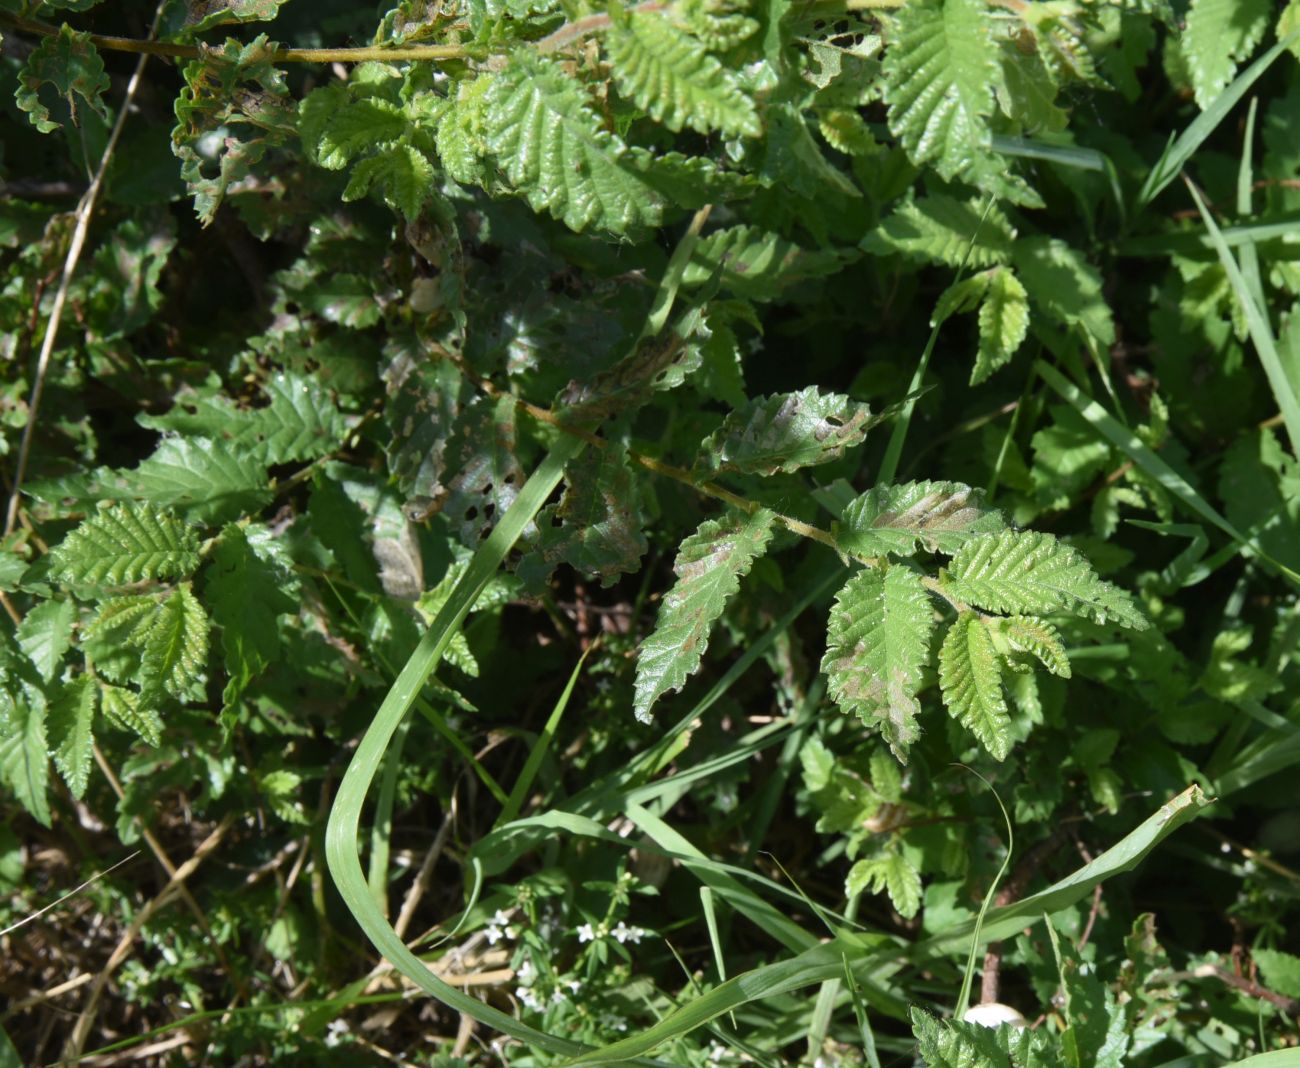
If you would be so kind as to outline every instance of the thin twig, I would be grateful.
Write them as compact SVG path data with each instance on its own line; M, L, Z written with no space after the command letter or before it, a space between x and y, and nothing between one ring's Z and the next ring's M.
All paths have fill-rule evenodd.
M21 441L6 516L4 535L8 536L13 531L17 518L22 488L38 418L39 409L54 347L72 279L82 253L97 199L133 101L140 86L148 55L141 55L128 83L125 96L104 149L96 173L76 208L76 222L46 327L28 406L27 420ZM156 33L164 5L160 3L150 33Z
M0 931L0 938L37 919L79 893L113 871L130 861L141 853L137 849L124 858L103 871L98 872L89 879L83 882L57 899L19 921Z

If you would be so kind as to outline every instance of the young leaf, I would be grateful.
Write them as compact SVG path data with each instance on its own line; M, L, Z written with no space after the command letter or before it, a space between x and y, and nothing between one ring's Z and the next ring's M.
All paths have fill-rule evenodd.
M1275 5L1268 0L1192 0L1186 15L1185 31L1179 41L1192 78L1196 102L1202 109L1208 108L1233 79L1239 63L1250 56L1263 38L1275 10Z
M933 610L919 576L907 568L896 564L883 573L869 568L858 572L840 589L830 613L826 653L821 666L828 676L831 695L844 712L857 715L870 726L878 727L897 758L905 762L908 748L918 735L916 720L920 707L916 697L924 664L930 659L929 643L934 624Z
M987 209L979 200L961 201L947 195L933 195L904 201L863 240L862 248L876 255L902 254L910 259L953 267L968 266L982 268L1005 264L1010 260L1017 233L1004 213L994 206Z
M617 233L656 226L661 220L663 203L632 162L624 142L604 128L580 83L569 77L557 63L523 47L513 52L505 69L496 75L485 99L484 138L513 185L524 193L535 211L547 211L577 232L592 226Z
M678 580L662 601L654 632L641 644L638 655L634 708L638 720L648 723L652 706L663 694L679 690L699 667L713 626L739 587L739 578L748 572L754 560L763 554L771 534L774 514L761 509L752 515L731 512L719 520L708 520L682 542L673 567Z
M885 417L871 414L869 406L838 394L822 394L814 385L796 393L778 394L751 400L745 407L728 415L720 429L701 445L700 456L710 469L767 475L792 471L840 458L846 449L861 444L868 430Z
M847 258L838 250L807 250L773 232L750 225L737 225L715 231L700 239L682 276L682 286L687 287L706 285L717 275L721 286L746 299L764 301L775 299L783 290L803 282L836 273L844 267Z
M984 504L982 492L959 483L925 481L874 487L847 505L835 530L837 543L844 552L863 558L884 554L911 555L920 547L933 552L953 553L973 537L1005 529L1005 522L1000 512Z
M281 642L278 623L279 616L298 612L298 582L284 546L262 525L239 526L232 523L223 530L205 577L204 594L215 624L221 627L224 662L229 679L224 696L227 707L235 701L255 675L278 658Z
M604 38L618 91L671 130L679 131L685 126L705 135L715 130L727 136L757 137L761 130L754 103L744 92L737 75L714 58L700 42L677 28L660 13L634 12L616 19Z
M14 96L20 110L27 112L31 123L43 134L62 127L62 123L52 120L48 108L40 100L39 93L42 86L49 83L68 104L77 125L75 93L107 122L111 113L101 97L111 86L102 60L88 33L73 30L65 23L57 33L46 37L31 51L18 74L19 87Z
M1013 247L1013 262L1032 302L1045 313L1048 320L1078 326L1102 346L1108 348L1115 341L1115 329L1110 309L1103 296L1100 274L1080 253L1059 239L1037 236L1017 241Z
M979 345L970 380L970 385L977 385L1009 362L1026 337L1029 320L1027 292L1013 271L1007 267L990 272L988 287L978 314Z
M911 1016L921 1055L928 1068L970 1068L977 1065L981 1068L1052 1068L1065 1063L1062 1055L1045 1032L1003 1024L995 1028L978 1023L953 1020L938 1020L917 1008L912 1008Z
M852 897L865 892L876 893L885 890L898 913L905 918L911 919L920 909L922 890L920 871L904 857L901 851L896 850L880 856L859 860L851 867L846 880L846 893Z
M399 212L409 221L417 220L434 184L435 168L425 154L411 144L401 142L385 148L378 153L360 161L354 168L350 179L342 194L343 201L352 201L360 199L373 189L378 191L388 205Z
M96 585L121 586L145 580L186 578L198 567L200 541L193 528L161 510L131 503L121 503L102 508L69 533L51 552L51 576L68 585Z
M49 775L46 733L46 706L38 694L26 693L16 701L7 689L0 688L0 779L8 786L25 809L45 827L52 826L47 794Z
M119 727L135 734L148 745L155 747L160 746L163 724L156 709L142 705L138 694L131 690L101 682L99 683L101 707L106 718Z
M81 674L65 684L50 704L48 721L49 739L55 763L74 797L80 799L84 794L92 761L93 738L92 727L97 704L98 688L95 682L89 675Z
M156 709L161 703L165 694L178 698L199 678L206 663L208 650L208 617L187 584L179 587L160 603L147 632L143 635L140 680L142 705Z
M1300 957L1281 951L1262 948L1251 951L1252 959L1259 969L1264 985L1277 994L1294 999L1300 998Z
M989 119L993 111L999 49L991 36L992 20L981 0L927 0L907 4L892 19L892 42L883 62L884 98L888 108L888 125L915 164L931 163L941 176L950 180L969 171L975 158L991 145Z
M81 646L99 674L119 682L135 679L138 674L144 637L154 619L158 604L157 596L135 595L111 599L101 604L95 617L84 629L81 639Z
M361 153L391 145L407 132L407 118L400 105L376 96L353 99L345 84L332 84L312 91L299 105L300 129L305 153L318 165L331 170L342 170Z
M227 396L180 397L172 410L162 415L139 415L136 422L148 428L223 442L238 454L268 465L314 459L335 450L347 430L346 422L328 392L312 377L288 370L272 376L261 387L267 402L263 407L239 408Z
M990 611L1041 614L1063 611L1086 616L1102 624L1109 619L1129 628L1144 629L1150 625L1127 593L1098 577L1081 553L1042 532L1009 530L969 540L954 556L944 581L949 593L964 602Z
M564 562L609 586L622 574L636 571L648 545L642 530L637 488L624 448L612 445L602 450L590 448L566 466L566 488L560 503L541 510L536 520L539 532L538 546L519 564L518 576L535 589L543 584L557 564Z
M44 682L49 682L55 678L61 661L71 642L72 626L77 612L72 600L51 600L39 604L30 610L16 630L16 640Z
M1004 760L1011 748L1010 720L1002 690L1000 669L996 650L984 621L974 613L961 613L950 627L941 647L939 658L939 680L944 701L953 717L974 734L987 751L998 761Z
M1004 655L1029 654L1035 657L1052 673L1063 678L1071 678L1071 667L1058 631L1051 624L1036 618L1016 615L1002 619L989 619L987 622L996 647ZM1011 667L1015 667L1015 661L1010 661Z

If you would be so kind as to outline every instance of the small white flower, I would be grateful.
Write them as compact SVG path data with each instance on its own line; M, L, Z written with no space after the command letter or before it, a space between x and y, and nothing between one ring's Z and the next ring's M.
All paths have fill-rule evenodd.
M565 1003L568 999L562 990L556 989L551 996L551 1003L556 1005Z
M515 995L524 1006L533 1011L542 1011L545 1005L532 988L520 986L516 988Z
M587 923L580 926L577 931L579 942L584 943L594 941L597 937L592 924Z
M571 993L575 994L579 992L582 985L580 981L576 980L569 980L563 985L566 985Z
M516 972L516 977L525 985L531 985L536 977L536 969L531 959L525 959Z
M629 927L624 923L621 920L611 933L616 940L621 944L630 941L638 945L642 938L647 932L639 927Z
M494 926L488 926L485 930L485 936L490 944L494 945L506 935L506 931L501 928Z
M494 925L505 928L509 925L509 917L504 910L498 909L492 918L489 922Z
M344 1035L350 1033L350 1027L345 1019L335 1019L328 1024L324 1042L327 1047L332 1048L341 1044Z

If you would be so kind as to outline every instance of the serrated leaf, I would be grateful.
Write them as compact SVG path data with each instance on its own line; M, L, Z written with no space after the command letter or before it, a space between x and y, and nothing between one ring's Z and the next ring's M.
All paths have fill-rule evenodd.
M1099 578L1080 552L1043 532L1009 530L969 540L954 556L944 580L946 589L957 598L976 607L997 612L1043 614L1062 611L1084 616L1104 624L1108 619L1134 629L1145 629L1149 624L1127 592Z
M999 662L993 642L983 620L974 613L966 612L958 616L949 629L940 650L939 669L940 686L944 701L951 715L972 732L988 752L999 761L1004 760L1011 748L1011 724L1002 690Z
M524 194L535 211L547 211L577 232L594 226L617 234L660 224L664 201L646 182L630 156L624 142L604 128L580 83L566 75L557 62L522 49L514 51L506 68L496 75L486 95L483 122L485 140L512 184Z
M270 21L276 18L280 7L289 0L190 0L183 30L190 34L198 34L220 25L258 21Z
M102 508L71 531L51 553L51 576L57 581L72 585L97 585L120 586L146 580L186 578L198 567L200 543L196 531L187 524L164 512L146 505L120 503Z
M107 122L111 113L101 97L111 84L99 53L87 32L75 31L65 23L58 32L46 37L31 51L18 74L18 88L14 94L18 108L27 113L32 124L43 134L61 128L62 123L52 120L48 109L39 96L41 87L48 84L68 103L75 124L77 120L74 95L79 97Z
M872 415L869 406L836 393L823 394L813 385L795 393L777 394L751 400L746 406L727 415L722 427L701 445L700 458L709 469L769 475L832 461L863 441L868 430L885 417Z
M846 880L846 893L851 897L864 893L878 893L885 890L899 915L910 919L919 911L922 894L920 871L905 858L901 852L895 851L876 857L859 860L851 867Z
M160 706L165 694L180 699L189 687L201 676L207 660L209 627L206 613L187 585L182 585L159 603L147 631L143 636L140 675L141 705L155 709Z
M741 87L740 79L709 53L701 42L679 29L659 13L634 12L615 20L604 38L618 91L655 119L675 132L687 127L706 134L716 130L726 135L756 137L761 130L754 104Z
M961 201L947 195L933 195L904 201L863 240L861 247L877 255L899 253L915 260L954 266L989 267L1009 262L1016 242L1016 232L1007 217L995 206L987 208L979 201Z
M1294 999L1300 999L1300 957L1285 952L1262 948L1253 950L1251 954L1252 959L1258 967L1265 986L1275 993Z
M912 1008L911 1016L921 1055L928 1068L1051 1068L1059 1068L1064 1062L1061 1054L1044 1032L1003 1024L995 1028L972 1022L935 1019L920 1009Z
M1275 5L1269 0L1192 0L1186 15L1185 28L1179 40L1190 73L1196 101L1203 110L1209 107L1235 76L1239 62L1248 58L1263 38L1275 11Z
M960 483L924 481L874 487L847 505L835 530L837 543L844 552L864 558L885 554L912 555L918 548L950 554L974 537L1004 529L1006 524L1000 512L984 504L982 492Z
M970 385L977 385L1009 362L1027 335L1029 320L1028 294L1020 281L1010 268L1000 268L990 273L989 283L978 313L979 345L970 380Z
M16 701L6 689L0 688L0 778L13 792L25 810L47 828L52 824L47 794L49 775L46 734L46 707L38 695L25 695Z
M315 459L336 449L347 430L346 422L330 395L315 379L290 371L278 373L261 385L267 404L253 408L240 408L225 395L189 398L181 394L172 410L162 415L141 414L136 421L147 428L222 441L238 453L268 465Z
M1050 320L1078 326L1106 349L1115 342L1115 329L1110 309L1103 295L1100 274L1080 253L1059 239L1037 236L1017 241L1013 246L1013 263L1032 301Z
M163 723L156 710L151 707L142 706L138 694L128 689L100 682L99 686L102 711L109 720L121 728L134 733L150 746L160 746Z
M74 797L80 799L84 794L92 761L94 739L92 731L98 696L98 687L90 676L82 674L66 683L50 703L48 719L49 741L55 763Z
M282 644L278 623L279 616L298 613L298 581L287 553L265 525L239 526L231 523L222 532L205 575L204 596L215 624L221 628L224 663L229 679L223 698L229 707L257 674L277 659Z
M69 600L48 600L31 609L16 629L15 638L43 681L49 683L56 675L61 661L71 643L72 626L76 615L75 604Z
M918 735L916 718L921 709L916 695L921 679L921 668L930 660L929 643L934 624L933 610L918 574L896 564L883 573L868 568L857 573L839 591L829 617L826 652L821 667L828 677L830 695L845 713L857 715L869 726L878 727L897 758L905 762L908 748Z
M1016 615L1001 620L989 620L989 626L997 644L1005 643L1008 652L1027 654L1036 657L1048 671L1062 678L1071 678L1071 667L1060 635L1056 628L1046 621L1036 618Z
M138 673L144 636L155 617L158 601L155 595L135 595L111 599L101 604L98 612L81 634L81 646L98 673L119 682L134 679Z
M518 576L535 589L543 584L557 565L564 562L609 586L622 574L636 572L648 545L642 530L637 483L632 474L625 449L613 444L603 449L589 449L566 466L566 487L560 503L545 508L537 515L538 542L518 567Z
M352 99L344 85L329 85L310 93L299 105L300 125L304 150L313 161L326 169L341 170L358 155L396 142L407 130L407 119L401 107L387 100L373 96Z
M712 232L698 241L682 277L681 286L692 287L708 284L717 276L720 286L745 299L763 301L775 299L786 289L802 282L834 274L845 266L846 256L838 250L809 250L789 241L772 232L751 225L737 225Z
M271 496L265 465L250 456L241 455L222 443L200 438L168 438L163 440L153 454L125 476L130 496L142 498L154 504L179 508L197 522L216 523L258 512Z
M378 190L387 204L402 214L409 222L416 219L434 186L435 172L434 166L422 152L409 143L398 143L360 161L354 168L350 179L342 195L343 201L355 201L374 189Z
M643 641L638 652L634 708L638 720L648 723L652 706L664 694L680 690L690 676L698 670L713 627L722 614L729 599L739 590L739 580L766 549L775 517L770 511L760 510L751 515L731 513L718 520L707 520L681 543L673 568L678 580L663 600L653 633Z
M884 88L890 130L902 143L910 159L918 165L930 163L942 177L950 180L968 171L992 141L989 120L993 110L999 50L992 36L992 21L984 4L977 0L925 0L908 4L892 18L892 37L883 62Z

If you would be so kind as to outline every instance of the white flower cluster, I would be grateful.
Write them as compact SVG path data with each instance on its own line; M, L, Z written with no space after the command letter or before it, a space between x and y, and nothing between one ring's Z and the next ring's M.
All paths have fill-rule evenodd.
M489 923L484 932L489 944L494 945L503 938L513 941L518 938L518 930L513 926L509 925L509 916L502 910L498 909Z
M519 983L515 990L515 997L530 1011L541 1012L546 1008L547 1000L536 986L538 974L532 961L526 958L516 970L516 978ZM578 993L581 988L580 981L570 979L560 981L550 995L549 1002L553 1005L559 1005L567 1001L569 996Z
M593 925L589 923L581 925L576 932L580 943L592 942L610 935L621 944L631 942L637 945L649 932L642 928L628 925L621 921L612 929L604 924Z

